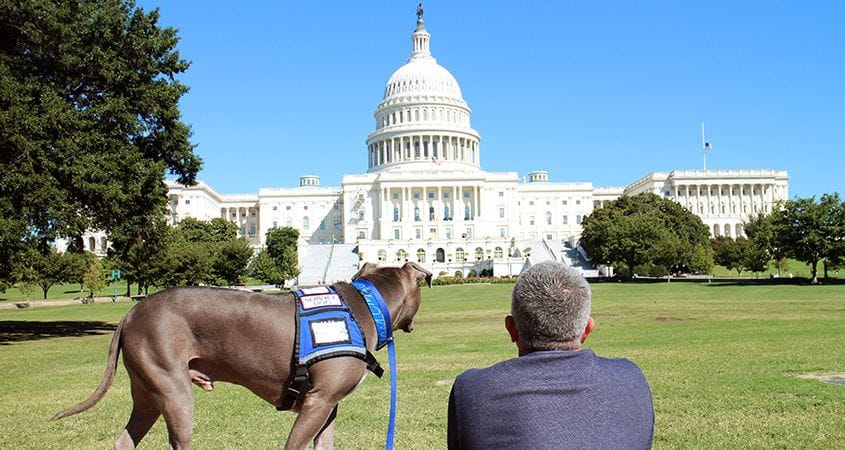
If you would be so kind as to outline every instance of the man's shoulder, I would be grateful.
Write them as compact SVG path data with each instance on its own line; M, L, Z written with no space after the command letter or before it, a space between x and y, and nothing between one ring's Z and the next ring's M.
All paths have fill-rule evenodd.
M626 378L632 381L641 380L645 381L645 377L641 369L632 361L626 358L609 358L597 355L591 350L586 349L578 352L564 351L548 351L536 352L520 357L505 360L484 368L477 368L469 369L458 376L454 384L476 387L492 383L508 383L510 380L532 374L542 374L549 372L560 374L572 371L589 376L617 376Z

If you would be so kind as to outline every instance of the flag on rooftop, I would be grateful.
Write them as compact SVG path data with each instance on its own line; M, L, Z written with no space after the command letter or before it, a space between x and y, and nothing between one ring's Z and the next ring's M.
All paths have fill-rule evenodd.
M708 142L707 141L704 145L704 149L710 151L708 150L712 150L712 147L710 143Z

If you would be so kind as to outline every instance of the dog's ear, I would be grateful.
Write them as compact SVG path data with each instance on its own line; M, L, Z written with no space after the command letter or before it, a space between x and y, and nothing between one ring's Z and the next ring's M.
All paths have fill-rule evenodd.
M378 268L377 264L369 262L365 262L363 266L359 270L356 274L352 276L351 280L354 281L361 277L373 272Z
M413 271L413 275L417 283L425 278L425 280L429 288L432 288L432 273L422 267L416 263L412 262L408 262L403 265L402 269L406 271Z

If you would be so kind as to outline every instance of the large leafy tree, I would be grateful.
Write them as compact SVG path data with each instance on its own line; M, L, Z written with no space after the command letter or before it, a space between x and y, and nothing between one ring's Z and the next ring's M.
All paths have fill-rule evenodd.
M201 163L189 141L190 128L181 121L178 102L188 88L175 79L190 66L175 49L178 39L175 29L158 26L159 11L146 12L129 0L83 0L70 2L58 0L0 0L0 279L9 279L16 259L28 246L45 255L55 238L80 236L86 229L99 228L122 238L113 241L118 253L127 250L119 245L142 241L133 237L166 211L166 187L162 181L167 172L175 175L180 183L193 184Z
M609 203L606 207L596 210L584 219L581 243L593 262L627 267L628 274L632 275L635 267L643 265L655 265L668 271L672 267L682 265L705 268L709 266L709 232L699 218L674 202L649 193L628 197L622 197Z
M271 228L266 234L266 248L269 255L275 262L284 280L291 279L297 277L300 273L298 261L297 247L297 243L299 236L299 231L291 227L284 227L280 228Z
M56 249L52 249L45 255L38 253L31 255L31 260L38 278L37 284L41 287L43 294L43 298L47 299L49 289L56 284L71 281L73 258L72 253L59 253Z
M722 236L713 239L712 244L715 256L716 263L725 267L730 270L736 270L739 276L744 270L748 270L758 273L766 270L770 258L768 253L752 240L744 237L733 238Z
M818 279L818 262L828 260L835 261L841 257L845 243L845 205L840 199L838 193L822 195L818 202L815 197L807 198L798 198L785 202L782 207L774 212L772 219L779 235L778 239L779 245L783 247L788 255L811 266L812 282L816 283Z
M285 280L276 262L269 254L266 249L259 251L252 260L249 267L250 275L267 283L276 284L283 284Z
M213 273L218 277L224 280L229 286L239 284L248 271L248 265L254 253L251 245L244 237L240 237L220 244L219 248L213 262Z
M749 239L755 244L757 248L765 252L769 258L774 259L779 276L785 264L786 252L786 246L782 245L781 238L783 231L780 227L782 224L773 219L779 214L775 212L771 214L760 214L750 217L748 221L743 224L745 232Z

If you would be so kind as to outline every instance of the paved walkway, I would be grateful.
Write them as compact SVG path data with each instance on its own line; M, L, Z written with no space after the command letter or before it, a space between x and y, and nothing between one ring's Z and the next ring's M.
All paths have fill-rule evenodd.
M19 300L7 300L0 303L0 309L4 309L17 308L19 303L29 303L29 308L51 306L58 306L76 304L82 304L81 299L54 299L52 300L33 300L26 302ZM112 302L112 296L107 296L105 297L95 297L95 303L101 303ZM128 297L120 296L116 298L118 302L128 302L133 301Z
M29 308L37 307L56 306L78 304L82 304L82 297L68 299L60 299L44 300L38 299L27 302L20 300L10 300L0 301L0 309L6 309L17 308L19 303L29 303ZM244 286L230 287L234 289L251 292L272 293L276 293L280 291L275 285L258 285L256 286ZM95 297L95 303L103 303L112 302L112 296L105 296L101 297ZM124 296L117 296L117 302L131 302L132 298Z

